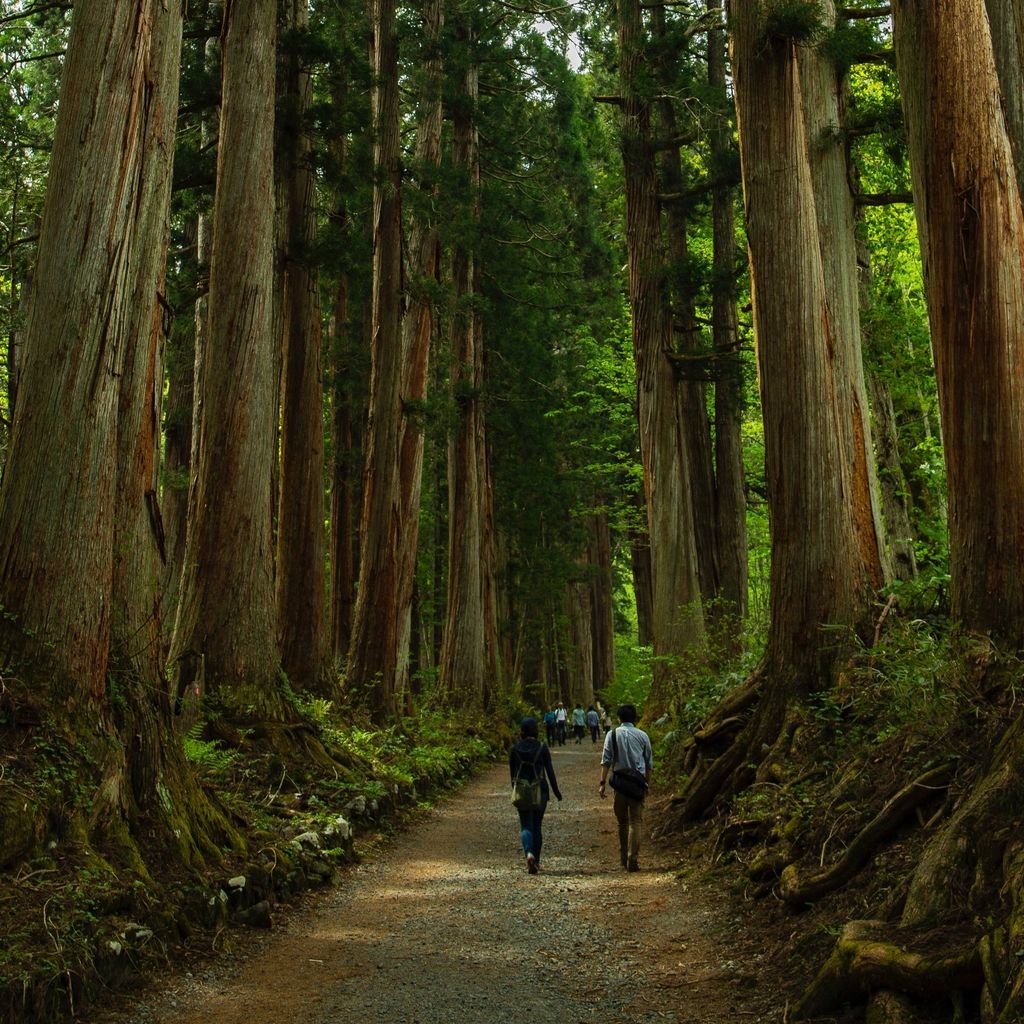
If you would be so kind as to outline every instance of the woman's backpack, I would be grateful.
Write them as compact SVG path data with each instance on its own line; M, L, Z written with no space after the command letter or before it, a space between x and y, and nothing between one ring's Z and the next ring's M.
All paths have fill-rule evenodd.
M543 795L540 778L536 769L544 746L538 743L538 749L532 763L534 779L526 779L521 777L522 768L525 762L520 759L520 764L512 784L511 801L518 810L535 810L540 808L543 802Z

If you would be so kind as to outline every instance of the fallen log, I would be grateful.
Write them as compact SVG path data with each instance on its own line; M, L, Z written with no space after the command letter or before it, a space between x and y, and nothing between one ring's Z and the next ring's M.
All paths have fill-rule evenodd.
M795 1010L796 1020L822 1016L846 1003L862 999L879 990L889 990L929 999L965 990L977 990L983 983L982 962L975 942L967 949L919 952L897 944L890 939L894 927L884 922L858 920L845 926L831 956L804 994Z
M855 876L870 859L879 845L895 833L909 815L918 807L947 787L951 774L950 766L946 765L930 770L899 791L853 840L839 860L825 869L805 874L793 863L783 871L779 893L783 900L794 907L802 907L839 888Z

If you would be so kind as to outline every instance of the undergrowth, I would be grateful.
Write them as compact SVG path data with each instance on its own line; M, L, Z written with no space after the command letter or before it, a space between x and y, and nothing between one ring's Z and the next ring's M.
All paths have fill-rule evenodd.
M51 820L49 838L25 837L34 848L0 877L0 1021L55 1021L78 1012L94 993L150 971L182 943L202 947L231 941L224 925L260 900L276 901L295 891L331 881L339 868L396 827L407 813L425 805L504 748L510 731L478 719L425 709L389 728L377 728L348 708L336 708L328 701L291 692L287 695L298 719L282 729L230 722L212 701L195 709L200 718L181 735L187 762L208 799L228 813L243 835L244 849L223 849L205 872L183 870L170 853L119 827L91 838L83 828L65 829ZM88 816L90 795L81 778L82 754L67 750L65 741L40 729L20 741L18 758L5 757L0 775L10 795L16 786L27 804L43 797L69 815ZM0 806L0 824L8 831L12 806ZM130 862L122 853L128 845L142 854ZM245 878L244 888L231 887L229 878Z

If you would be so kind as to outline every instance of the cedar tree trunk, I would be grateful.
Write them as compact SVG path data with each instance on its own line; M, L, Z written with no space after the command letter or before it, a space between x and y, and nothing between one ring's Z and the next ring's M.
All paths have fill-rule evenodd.
M674 371L666 355L672 348L671 318L661 239L654 152L650 135L650 105L640 92L645 59L643 27L640 0L619 0L618 7L626 210L626 233L634 356L636 367L641 456L643 460L652 571L655 674L650 700L655 709L668 703L673 658L679 658L703 632L686 441L681 420Z
M179 672L178 691L196 683L217 696L235 713L253 714L258 718L281 718L285 712L279 688L271 522L276 432L275 344L273 338L274 242L274 128L276 0L254 0L225 6L222 34L223 66L217 185L214 209L209 298L209 339L203 355L202 408L194 494L190 499L190 520L171 666Z
M276 596L282 667L292 684L330 698L338 688L328 667L328 638L325 611L325 578L323 410L319 269L311 260L316 237L316 200L311 141L304 125L311 102L311 79L293 46L284 74L284 110L281 140L283 152L287 235L284 262L280 495L278 509ZM287 0L288 29L300 32L308 28L308 0Z
M347 689L366 701L375 715L386 721L396 717L400 706L399 679L403 627L399 614L399 556L401 505L398 459L402 418L401 390L403 369L401 320L402 282L401 193L402 186L399 123L398 45L394 0L373 0L371 11L374 86L371 94L374 130L373 266L370 407L366 439L360 540L360 584L355 605L351 646L346 675Z

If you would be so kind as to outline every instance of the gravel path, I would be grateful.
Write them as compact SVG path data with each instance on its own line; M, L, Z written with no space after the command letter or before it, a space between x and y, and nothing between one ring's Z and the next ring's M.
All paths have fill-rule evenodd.
M532 1024L645 1024L666 1021L691 1024L778 1020L757 1001L755 977L742 974L719 936L730 933L726 905L715 906L672 874L670 852L644 843L639 874L621 870L611 801L598 799L599 749L588 741L554 750L554 764L565 799L547 808L542 872L530 877L519 849L517 819L508 799L508 769L496 766L442 804L368 863L355 868L339 887L320 897L314 909L294 915L247 958L175 983L157 999L122 1016L124 1024L334 1024L356 1020L363 1024L502 1024L529 1019Z

